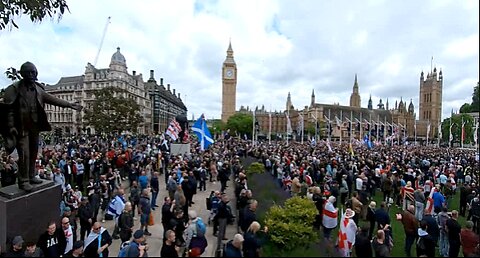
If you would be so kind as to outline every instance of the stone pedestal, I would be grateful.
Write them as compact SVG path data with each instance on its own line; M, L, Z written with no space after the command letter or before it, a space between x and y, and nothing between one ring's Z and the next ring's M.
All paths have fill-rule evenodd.
M173 155L178 155L180 154L185 155L189 155L190 153L190 144L178 144L172 143L170 146L171 149L170 154Z
M60 185L56 185L51 181L44 181L44 183L38 185L34 185L34 190L29 193L22 190L18 189L17 185L8 186L0 189L0 243L2 250L6 250L6 240L10 241L15 235L21 235L25 241L37 241L40 234L46 231L48 222L52 220L59 221L60 215L60 203L62 196L62 189Z

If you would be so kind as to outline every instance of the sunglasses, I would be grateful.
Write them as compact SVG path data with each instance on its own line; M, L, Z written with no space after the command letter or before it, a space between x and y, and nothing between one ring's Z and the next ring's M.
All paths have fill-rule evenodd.
M93 230L98 230L102 228L100 227L96 227L98 228L93 228Z
M68 221L66 222L62 222L62 224L69 224L71 222Z

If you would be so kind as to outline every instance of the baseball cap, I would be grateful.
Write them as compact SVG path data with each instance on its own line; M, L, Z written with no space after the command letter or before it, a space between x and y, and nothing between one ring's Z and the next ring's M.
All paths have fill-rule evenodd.
M24 242L23 238L21 237L23 236L15 236L12 241L12 244L15 245L22 245Z
M138 230L136 230L133 235L134 239L139 239L143 237L144 235L144 231L140 229Z

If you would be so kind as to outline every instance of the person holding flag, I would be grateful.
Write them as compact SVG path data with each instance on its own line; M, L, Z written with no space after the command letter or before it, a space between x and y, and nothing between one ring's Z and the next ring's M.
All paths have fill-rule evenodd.
M338 221L338 208L335 208L333 204L336 202L336 198L334 196L330 196L326 202L325 206L323 210L323 220L324 238L330 242L330 238L332 230L337 227Z
M342 215L340 222L340 228L338 234L338 245L339 253L344 257L350 257L353 246L355 243L356 234L357 230L357 226L352 218L355 216L355 212L351 209L347 208L345 212Z
M203 151L209 147L210 145L214 143L214 141L207 126L204 115L202 114L198 120L196 121L192 127L193 132L195 133L198 138L200 146L200 149Z

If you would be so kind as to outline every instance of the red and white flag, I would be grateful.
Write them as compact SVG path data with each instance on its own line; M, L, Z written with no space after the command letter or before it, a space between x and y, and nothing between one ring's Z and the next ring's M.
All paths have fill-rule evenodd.
M176 141L177 140L179 136L177 135L180 133L181 129L181 127L179 123L174 118L170 123L168 128L167 129L166 134L170 136L172 139L172 140Z
M433 214L433 209L434 205L433 196L434 192L438 191L437 190L434 186L431 190L427 199L426 207L425 212L425 214Z
M342 217L340 221L340 228L338 234L338 246L339 252L342 256L343 257L350 257L351 252L352 248L355 243L355 242L357 227L353 219L347 218L346 214L349 209L344 213L342 211Z

